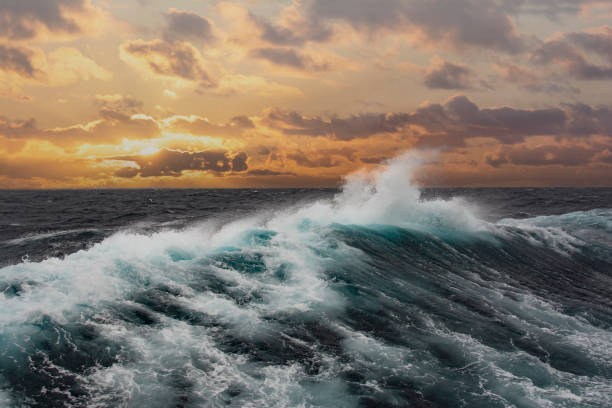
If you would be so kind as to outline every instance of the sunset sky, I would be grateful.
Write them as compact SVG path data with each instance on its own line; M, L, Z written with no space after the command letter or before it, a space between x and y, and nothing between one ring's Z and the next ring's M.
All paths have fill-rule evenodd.
M419 173L419 181L429 186L612 186L612 0L255 0L233 1L191 0L0 0L0 188L229 187L337 186L343 175L363 167L368 168L414 147L438 153Z

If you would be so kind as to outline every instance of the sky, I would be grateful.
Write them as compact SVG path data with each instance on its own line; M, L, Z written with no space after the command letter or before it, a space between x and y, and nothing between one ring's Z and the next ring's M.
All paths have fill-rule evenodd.
M426 186L612 186L612 0L255 0L233 1L193 0L0 0L0 188L121 188L166 187L193 188L336 187L346 175L362 168L372 168L405 151L419 149L429 158L415 177Z

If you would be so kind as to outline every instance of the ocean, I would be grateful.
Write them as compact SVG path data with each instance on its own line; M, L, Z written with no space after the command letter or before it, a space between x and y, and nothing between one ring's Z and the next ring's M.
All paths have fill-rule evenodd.
M376 174L350 177L342 189L242 190L149 190L0 191L0 407L612 407L612 188L488 188L418 189L405 178L411 166L398 160Z

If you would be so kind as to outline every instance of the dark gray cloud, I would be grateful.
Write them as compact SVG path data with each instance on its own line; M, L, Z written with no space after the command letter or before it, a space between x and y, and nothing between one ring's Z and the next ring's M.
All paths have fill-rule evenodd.
M207 72L203 66L202 62L196 49L188 43L179 41L171 42L159 40L151 41L132 41L122 45L122 51L145 62L151 72L160 75L180 78L186 80L199 82L202 86L207 87L215 86L216 83Z
M177 40L190 40L208 44L214 42L216 38L213 32L212 23L208 19L193 12L170 9L168 12L163 14L166 22L166 26L164 30L163 36L165 40L171 42Z
M570 118L567 125L568 134L578 137L582 137L597 134L608 136L612 136L612 109L607 106L603 106L593 107L589 105L580 103L574 104L564 104L563 106L567 111Z
M135 163L138 167L125 167L117 171L116 175L120 177L131 178L138 176L143 177L153 177L166 176L177 177L181 176L184 171L207 171L219 174L232 172L245 172L248 168L247 162L248 157L245 152L241 152L232 157L225 151L212 151L190 152L167 149L163 149L154 155L122 156L109 158L109 160L126 161Z
M323 0L307 0L302 3L307 20L320 26L322 22L343 22L360 31L375 32L390 31L420 34L426 42L446 44L458 49L476 47L511 53L521 52L528 46L530 39L517 31L511 17L499 6L499 2L492 0L467 0L463 1L449 0L387 0L382 3L378 0L339 0L335 1Z
M258 48L260 49L255 49L250 52L251 57L262 59L279 66L284 66L300 70L309 71L324 71L330 69L330 65L326 63L317 63L309 56L290 48Z
M535 50L532 56L532 61L537 64L549 66L555 64L562 67L568 74L578 79L589 80L606 80L612 78L612 29L608 27L603 27L596 31L570 33L548 40L541 44L539 48ZM594 58L588 54L593 54L597 57L607 59L607 64L593 62Z
M497 168L503 165L508 164L532 166L549 166L553 165L571 167L587 165L594 161L595 156L601 152L601 148L592 146L581 146L573 145L567 146L561 145L546 145L532 148L525 146L519 146L504 150L495 154L486 156L485 160L491 166Z
M527 136L559 134L564 132L567 118L566 114L561 108L529 109L518 109L510 107L492 108L481 108L464 96L457 96L446 102L444 108L446 116L450 120L452 125L457 125L464 128L464 137L493 137L504 143L516 143L522 141Z
M40 72L35 67L32 61L33 54L32 51L24 47L17 47L0 44L0 70L8 72L13 72L23 77L29 78L33 78Z
M231 166L233 171L236 172L243 172L247 170L248 170L247 160L248 158L247 154L244 152L240 152L233 157L231 161L232 166Z
M230 124L237 127L244 129L250 129L255 128L255 125L252 120L248 117L243 115L233 117L230 121Z
M273 24L268 20L262 17L249 13L249 18L252 23L256 25L260 32L261 39L274 45L289 46L303 45L308 42L324 42L329 40L333 34L333 30L330 26L319 21L311 21L299 27L288 28Z
M549 77L546 78L527 68L517 64L501 62L493 65L498 73L499 77L503 80L504 84L511 84L530 92L539 93L541 92L550 94L555 93L580 94L581 90L566 83L568 82L558 77L551 78Z
M515 54L524 51L535 39L518 33L510 13L523 10L518 0L516 5L505 7L505 3L494 0L388 0L305 0L298 3L302 19L297 19L290 24L277 25L262 17L249 13L249 19L259 28L259 37L270 44L288 46L299 46L311 42L325 42L331 40L336 30L335 24L346 24L360 32L370 35L382 32L398 32L418 37L417 44L430 43L441 44L457 49L476 47Z
M290 112L278 110L273 110L268 112L265 119L273 125L280 126L285 134L316 136L328 136L340 140L350 140L360 138L366 138L373 135L381 133L393 133L398 131L400 123L395 123L384 114L364 114L352 116L348 118L332 118L327 120L317 116L313 117L306 117L296 112Z
M443 104L431 104L418 108L414 113L401 113L385 114L367 113L344 118L333 117L328 119L317 116L307 117L295 112L275 110L269 111L264 119L270 126L278 128L286 134L312 136L325 136L340 140L349 140L368 137L380 134L403 134L417 138L419 144L423 146L458 146L463 144L466 139L477 137L490 137L506 144L521 143L527 136L552 135L560 137L581 136L571 125L576 114L569 105L558 108L532 109L518 109L510 107L492 108L481 108L464 96L455 96ZM586 115L591 121L592 134L609 134L608 123L604 113L594 110ZM421 127L425 132L418 131Z
M39 27L44 27L48 32L65 35L73 35L78 34L82 31L84 22L74 14L82 16L92 13L92 8L88 0L1 0L0 5L0 37L12 40L30 40L37 37Z
M584 49L598 54L612 61L612 27L605 26L591 31L581 32L577 32L566 34L566 38L574 43L579 45Z
M453 89L460 90L472 88L474 84L475 73L466 66L461 64L457 64L446 60L441 60L426 71L424 77L424 82L427 87L431 89Z

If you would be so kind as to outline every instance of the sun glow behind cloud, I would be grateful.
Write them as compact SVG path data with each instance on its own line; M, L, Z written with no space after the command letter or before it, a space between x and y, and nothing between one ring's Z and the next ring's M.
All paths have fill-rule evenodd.
M155 147L148 147L143 149L137 154L144 155L150 155L158 153L160 150L159 148Z

